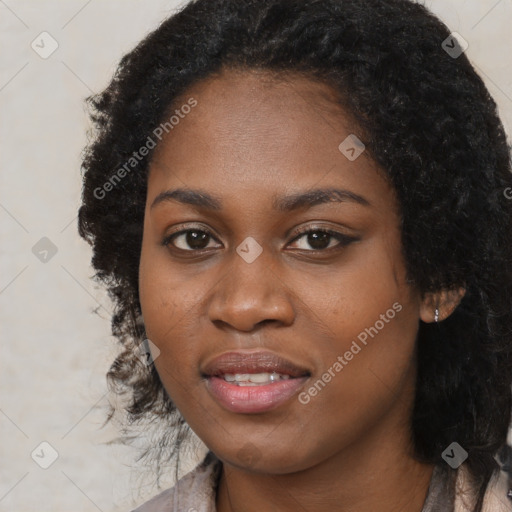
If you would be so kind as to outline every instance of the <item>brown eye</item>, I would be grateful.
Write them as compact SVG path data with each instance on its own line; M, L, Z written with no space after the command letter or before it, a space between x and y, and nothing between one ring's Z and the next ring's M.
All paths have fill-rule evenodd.
M312 248L317 250L320 249L324 249L328 247L330 242L333 237L331 234L324 232L316 231L318 232L311 232L307 234L307 242Z
M304 231L291 242L295 243L299 242L297 249L309 251L320 251L333 248L334 247L344 247L357 239L353 237L350 237L338 232L326 229L310 229Z
M199 251L208 248L209 243L214 240L211 234L207 231L196 229L189 229L187 230L183 230L177 233L172 234L164 240L163 244L166 245L172 244L176 248L185 251Z

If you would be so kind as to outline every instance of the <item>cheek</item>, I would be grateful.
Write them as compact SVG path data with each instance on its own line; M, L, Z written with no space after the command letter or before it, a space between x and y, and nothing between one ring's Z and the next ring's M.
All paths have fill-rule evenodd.
M364 343L365 339L372 339L370 333L382 335L389 333L391 340L395 339L394 334L409 332L408 340L403 340L403 336L395 336L408 344L414 339L418 314L418 304L406 280L406 272L400 249L399 234L394 232L393 240L376 238L353 251L340 266L315 275L300 275L300 295L304 302L311 310L318 325L324 324L326 331L339 341L337 349L349 348L351 341L358 338Z
M158 249L153 249L148 240L144 238L142 248L139 271L139 298L147 336L160 350L160 354L155 363L158 370L161 360L168 360L171 365L170 372L179 369L179 364L174 368L174 359L168 355L169 344L163 341L172 338L179 323L179 319L183 316L184 311L179 309L183 302L178 300L174 292L174 286L170 280L169 273Z
M398 242L390 244L377 240L373 246L367 246L365 251L358 251L357 256L337 272L316 282L315 288L303 281L303 289L309 291L302 297L313 313L309 318L316 323L304 328L310 332L305 336L317 340L319 332L323 333L322 349L319 353L319 366L329 384L330 392L316 392L323 395L318 404L326 400L340 400L354 405L353 397L358 396L356 408L351 410L356 414L372 408L371 404L381 400L393 390L397 392L413 369L415 344L418 327L418 301L406 281L406 274Z
M156 235L150 228L145 225L139 269L139 297L146 330L149 339L154 338L155 342L172 339L173 334L182 321L187 321L187 313L194 314L194 306L200 299L200 295L194 287L195 280L185 280L180 277L179 269L170 267L167 249L160 245Z
M417 319L412 308L403 301L393 301L396 296L383 294L381 308L376 304L363 311L355 311L351 319L341 315L330 323L329 329L338 335L332 343L322 343L321 363L317 365L318 371L297 398L300 404L296 419L305 421L300 434L306 438L315 439L321 427L322 437L315 446L316 456L320 458L329 456L334 447L349 446L382 422L392 409L396 411L394 429L409 421L408 411L412 404L416 374L415 369L415 339L417 331ZM360 305L366 307L364 300ZM380 318L381 313L386 320Z
M332 443L348 445L360 438L361 434L381 423L383 418L398 407L396 427L409 421L408 416L414 394L415 372L414 342L416 330L413 314L404 308L379 331L380 323L375 326L375 321L368 327L358 328L353 331L364 334L365 344L356 336L338 337L338 350L333 351L323 358L324 366L299 398L303 408L301 416L319 419L307 422L306 433L314 436L319 422L322 426L324 440L319 448L327 455L332 448Z
M168 256L164 250L152 249L149 243L143 243L139 273L139 296L147 337L159 348L160 353L154 364L166 390L178 407L187 402L194 391L191 386L196 386L200 383L197 372L198 362L204 348L203 337L199 335L201 313L209 286L201 279L187 277L180 275L179 268L170 268Z

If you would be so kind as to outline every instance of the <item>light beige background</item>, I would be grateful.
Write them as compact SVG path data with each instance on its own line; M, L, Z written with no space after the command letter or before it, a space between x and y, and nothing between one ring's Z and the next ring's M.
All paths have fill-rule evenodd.
M103 291L96 289L91 280L90 249L76 234L76 217L80 196L80 153L85 144L87 124L82 99L107 85L119 58L179 4L169 0L0 0L0 148L1 162L0 185L0 312L1 338L0 381L0 511L127 511L157 491L135 462L135 449L104 444L118 434L112 426L101 429L108 398L104 376L117 349L109 329L111 306ZM512 127L512 0L432 0L425 2L452 28L469 42L467 53L498 103L508 134ZM31 459L31 453L45 440L58 452L58 459L47 469L42 469ZM58 42L59 48L45 60L31 48L31 42L45 30ZM31 250L42 237L50 238L58 252L44 264ZM183 470L190 469L202 454L201 450L196 457L190 458ZM172 483L172 475L167 475L163 485Z

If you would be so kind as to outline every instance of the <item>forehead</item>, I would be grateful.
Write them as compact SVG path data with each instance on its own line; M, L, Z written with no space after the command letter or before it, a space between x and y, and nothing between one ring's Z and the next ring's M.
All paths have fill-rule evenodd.
M356 193L373 190L372 194L381 199L387 186L373 161L363 152L356 160L350 161L338 146L346 139L358 135L358 128L338 103L336 92L326 84L295 74L277 76L265 71L251 71L229 70L201 82L188 89L172 108L179 110L192 97L198 104L166 134L156 148L150 168L149 193L158 194L163 187L177 187L207 188L222 193L252 190L254 198L281 191L293 192L295 188L302 190L316 185L350 188Z
M336 114L339 96L334 88L323 82L301 73L289 71L283 71L275 72L270 70L258 69L223 68L221 71L199 82L190 88L188 92L200 95L206 100L214 99L219 108L227 106L235 106L251 107L251 111L262 111L269 110L281 112L301 106L301 110L305 108L320 115Z

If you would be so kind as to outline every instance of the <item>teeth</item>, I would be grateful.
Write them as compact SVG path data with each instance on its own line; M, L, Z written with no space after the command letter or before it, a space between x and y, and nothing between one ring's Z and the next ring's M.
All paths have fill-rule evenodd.
M251 382L256 383L262 383L270 381L279 380L280 378L279 374L275 373L270 374L268 373L261 373L257 374L248 375L246 379L241 379L237 378L237 382L242 382L248 380Z
M223 377L227 382L231 382L237 385L242 386L254 386L262 384L266 384L282 380L290 379L290 375L280 374L275 372L271 373L265 372L266 373L248 374L224 374Z

